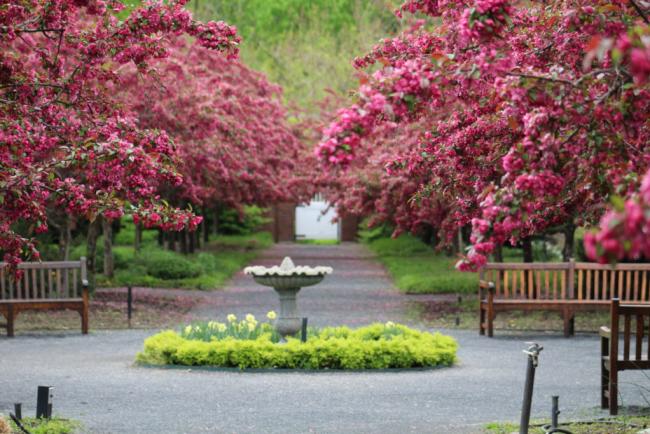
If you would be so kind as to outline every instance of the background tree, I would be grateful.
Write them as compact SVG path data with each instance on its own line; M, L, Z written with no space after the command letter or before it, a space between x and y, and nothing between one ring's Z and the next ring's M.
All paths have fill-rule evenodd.
M222 22L199 23L193 20L182 1L147 3L135 9L122 21L115 16L123 7L119 1L68 1L54 2L34 0L16 4L12 3L0 13L0 109L0 246L5 261L14 265L24 258L39 258L31 235L48 230L47 207L57 207L69 214L94 221L99 214L111 220L127 212L135 214L146 226L159 226L164 229L194 227L201 221L191 213L171 207L160 201L155 192L164 184L179 184L182 179L175 169L176 151L165 132L138 128L136 116L114 96L121 84L124 64L134 64L143 77L150 73L147 61L166 57L168 38L184 34L192 36L204 47L236 56L238 40L234 29ZM24 235L15 231L17 222L32 224Z

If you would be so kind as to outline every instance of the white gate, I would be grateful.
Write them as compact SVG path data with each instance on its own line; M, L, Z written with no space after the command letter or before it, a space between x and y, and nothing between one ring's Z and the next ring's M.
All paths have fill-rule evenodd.
M332 206L324 215L323 212L330 207L328 203L324 201L320 194L317 194L309 204L296 206L296 226L295 231L296 239L324 239L339 240L339 226L338 222L331 222L336 216L336 212Z

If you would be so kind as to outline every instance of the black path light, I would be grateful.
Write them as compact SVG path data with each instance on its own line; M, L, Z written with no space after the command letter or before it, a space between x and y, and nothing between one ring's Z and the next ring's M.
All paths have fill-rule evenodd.
M50 419L52 415L52 411L53 387L49 386L38 386L37 395L37 399L36 418L43 418Z
M538 343L529 343L529 348L523 351L528 357L525 386L519 433L522 434L528 434L534 384L535 372L539 362L539 353L544 349Z

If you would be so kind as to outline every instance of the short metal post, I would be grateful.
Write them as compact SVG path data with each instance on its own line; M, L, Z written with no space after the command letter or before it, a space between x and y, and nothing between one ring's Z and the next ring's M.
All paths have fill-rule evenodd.
M535 372L538 365L538 358L539 354L543 348L536 343L531 343L528 349L523 351L528 357L524 394L519 433L522 434L528 434L530 419Z
M37 399L36 418L51 418L52 413L52 409L53 387L47 386L38 386L37 393Z
M559 406L559 396L552 396L552 401L551 422L551 430L555 430L557 429L559 424L558 421L558 417L560 413Z
M305 343L307 340L307 329L308 319L307 317L303 317L302 319L301 334L301 342Z
M459 313L457 313L455 320L455 324L457 327L460 326L460 322L461 322L460 318L460 314L462 302L462 296L460 295L458 295L457 299L459 311Z
M131 328L132 310L132 303L133 299L132 294L132 287L129 285L127 288L127 309L128 327Z
M22 418L22 403L14 403L14 412L16 419L21 420Z

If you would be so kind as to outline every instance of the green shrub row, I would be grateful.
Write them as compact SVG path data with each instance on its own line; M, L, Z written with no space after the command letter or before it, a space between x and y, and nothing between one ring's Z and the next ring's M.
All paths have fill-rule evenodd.
M262 232L249 235L221 235L203 247L204 251L195 254L187 255L161 248L154 242L144 245L137 254L132 246L114 246L115 278L109 279L101 274L97 274L97 285L101 287L126 286L189 288L196 289L214 289L220 287L235 273L241 269L253 259L259 250L272 244L271 233ZM98 242L96 264L99 273L103 273L103 244ZM79 246L72 251L71 256L74 260L85 255L85 246Z
M302 369L313 370L328 369L341 370L407 368L417 368L451 366L456 360L457 343L453 338L437 333L421 332L404 326L387 323L371 325L353 330L347 327L325 328L321 330L312 330L305 343L290 337L286 343L274 343L270 332L253 339L235 339L231 337L206 341L186 338L174 331L165 331L145 339L143 352L137 354L137 363L163 365L204 366L246 369Z

